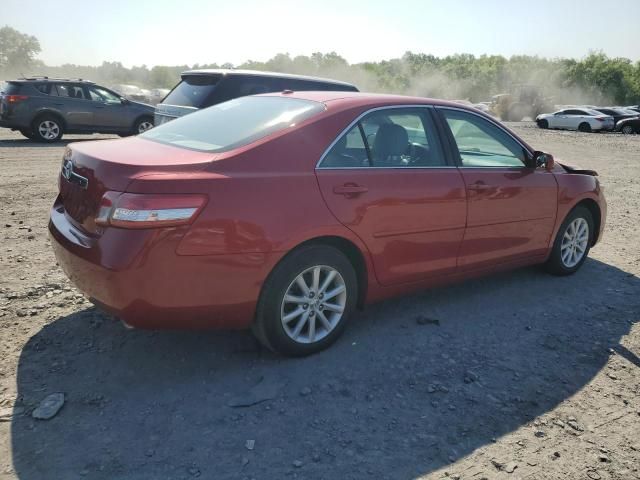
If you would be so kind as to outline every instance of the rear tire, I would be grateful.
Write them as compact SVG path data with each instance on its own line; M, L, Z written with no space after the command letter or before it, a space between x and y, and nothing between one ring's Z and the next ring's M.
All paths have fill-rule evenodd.
M46 114L38 117L34 120L32 129L35 140L46 143L51 143L59 141L63 137L64 129L62 123L59 118L53 115Z
M588 133L592 131L590 124L586 122L582 122L584 123L579 124L578 129L581 133L582 132Z
M586 259L590 250L594 236L594 222L591 212L585 207L581 206L577 206L569 213L559 229L549 258L545 265L546 270L550 273L559 276L565 276L575 273L582 265Z
M288 255L276 266L263 286L256 313L256 319L252 329L254 334L263 345L274 351L287 356L306 356L325 349L335 342L345 328L349 316L356 306L358 290L356 273L351 263L343 253L334 247L323 245L309 245L294 251Z
M549 127L548 121L546 119L542 119L537 121L537 126L542 129L548 129Z

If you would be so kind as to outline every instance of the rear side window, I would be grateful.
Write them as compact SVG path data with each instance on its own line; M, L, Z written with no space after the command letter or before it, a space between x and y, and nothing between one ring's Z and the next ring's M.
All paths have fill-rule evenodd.
M138 136L165 144L201 151L221 152L247 145L259 139L302 122L323 111L325 107L322 103L299 99L270 96L261 97L242 97L207 108L156 127Z
M447 165L439 143L437 134L427 109L405 108L377 110L367 115L337 140L322 161L319 168L355 168L372 167L376 168L429 167L441 167Z
M206 106L206 102L213 92L223 76L219 75L189 75L183 77L182 81L171 91L163 101L163 103L171 105L201 108Z

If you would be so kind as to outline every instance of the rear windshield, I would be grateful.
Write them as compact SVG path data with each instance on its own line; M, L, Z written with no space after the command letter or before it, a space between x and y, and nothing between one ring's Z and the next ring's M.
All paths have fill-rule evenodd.
M20 90L21 85L18 83L10 82L6 82L2 87L3 93L8 94L18 94Z
M300 99L271 96L259 96L255 97L242 97L207 108L156 127L140 135L140 137L166 144L200 151L219 152L226 151L249 144L259 139L297 124L323 111L325 107L322 103Z
M163 101L164 104L202 108L221 79L221 75L191 75L183 77L182 81L175 87Z

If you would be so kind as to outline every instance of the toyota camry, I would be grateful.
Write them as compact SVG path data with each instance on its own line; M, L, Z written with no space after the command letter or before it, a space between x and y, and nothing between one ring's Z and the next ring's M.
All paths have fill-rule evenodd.
M57 259L69 278L97 305L136 328L250 328L266 347L286 355L306 355L327 347L339 337L354 309L384 298L505 269L541 263L552 274L569 275L579 269L602 234L607 211L597 173L556 163L551 154L537 151L496 120L472 108L439 100L346 92L286 92L243 97L193 113L132 138L75 143L66 149L59 178L59 193L51 211L49 227Z

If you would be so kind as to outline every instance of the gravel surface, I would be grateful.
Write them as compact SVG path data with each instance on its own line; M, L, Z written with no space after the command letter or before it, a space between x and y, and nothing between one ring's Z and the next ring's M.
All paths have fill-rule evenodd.
M130 330L93 308L66 279L55 263L46 232L48 212L57 191L56 180L65 142L54 146L36 144L4 129L0 134L0 479L281 479L579 479L640 479L640 136L543 131L526 122L510 125L535 147L552 153L559 159L599 171L610 206L605 236L578 274L567 278L551 277L533 267L384 302L357 313L343 337L330 350L306 359L285 359L261 350L249 334L238 332L153 332ZM105 136L68 136L67 141Z

